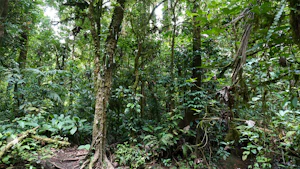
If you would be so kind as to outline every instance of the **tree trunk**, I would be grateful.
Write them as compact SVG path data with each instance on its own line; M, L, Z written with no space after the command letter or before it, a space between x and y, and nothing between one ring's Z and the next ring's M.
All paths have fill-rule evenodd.
M290 14L290 23L293 31L293 35L295 43L299 45L297 46L300 46L300 9L299 0L288 0L290 5L290 7L289 5L291 11Z
M172 6L173 24L171 43L171 48L170 65L170 76L171 80L169 90L169 97L166 104L167 106L167 111L172 113L175 107L175 103L174 96L173 96L175 92L174 93L175 85L174 87L175 82L174 81L175 77L174 72L174 61L175 53L174 55L175 45L175 41L177 25L176 19L176 7L179 1L177 0L176 0Z
M198 67L202 66L201 49L201 30L199 18L197 21L197 16L194 16L193 19L193 58L192 68L193 67L192 73L192 77L197 79L196 80L195 85L192 89L192 91L197 91L199 86L200 88L201 86L201 80L202 82L201 73L201 69ZM193 12L196 13L197 13L199 7L199 2L194 2Z
M96 32L100 31L100 24L95 23L96 20L100 20L100 18L95 18L94 11L93 2L90 3L90 13L93 17L90 17L92 24L92 33L94 37L95 49L96 56L95 57L95 65L96 63L95 72L95 79L96 99L94 120L93 129L93 139L90 151L94 151L94 156L90 163L89 168L105 168L103 162L106 156L105 152L106 136L106 117L107 109L112 83L112 75L114 64L114 57L117 45L117 43L122 22L124 15L125 0L116 0L121 5L117 5L114 10L111 23L109 29L109 33L106 40L105 49L105 53L102 59L102 62L100 66L100 54L99 50L100 46L100 41L97 37ZM81 168L85 167L86 163L84 163ZM102 0L100 4L102 7Z
M138 93L136 91L136 90L138 86L139 81L140 81L139 73L139 69L140 63L139 65L139 60L141 56L142 48L142 42L139 42L139 37L138 39L138 49L136 57L135 55L134 69L135 81L133 87L134 94Z
M23 32L21 34L20 43L21 47L20 48L20 52L18 60L19 66L20 69L24 69L26 66L27 55L28 47L28 33L27 29L29 28L23 28Z
M200 20L196 18L198 17L194 15L193 20L193 25L192 23L193 29L193 39L192 44L193 50L193 54L192 69L193 67L192 74L192 78L195 78L196 80L195 84L194 84L191 89L193 93L199 90L199 87L201 87L201 83L202 79L201 76L201 68L198 68L202 66L201 49L201 33ZM185 112L185 116L181 124L179 125L182 127L184 127L190 124L190 122L194 121L195 120L197 116L194 115L194 111L189 109ZM197 13L200 7L199 2L195 1L193 7L193 13ZM193 99L195 98L190 98Z
M0 47L2 47L2 40L3 42L2 38L4 37L5 31L4 24L2 23L4 23L7 16L8 10L8 0L0 0Z

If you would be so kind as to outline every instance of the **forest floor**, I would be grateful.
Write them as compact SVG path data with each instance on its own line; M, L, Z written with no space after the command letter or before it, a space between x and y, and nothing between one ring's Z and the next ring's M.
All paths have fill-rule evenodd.
M69 148L58 150L53 150L53 154L54 154L51 158L43 160L42 163L42 167L43 165L45 169L79 169L80 167L80 161L82 161L85 157L88 152L88 151L84 149L78 150L77 147L71 147L73 148ZM239 155L232 154L225 160L220 160L218 166L219 169L247 169L250 162L248 161L242 161L241 157L237 156ZM151 164L151 166L147 165L147 167L151 168L164 169L168 169L165 167L160 166L162 165L156 164ZM120 167L120 166L117 168L121 168L126 169L130 167ZM112 160L111 162L113 164L114 164Z
M80 169L80 167L81 163L89 151L85 149L79 149L76 147L68 147L70 148L60 149L51 149L52 155L50 158L43 159L36 163L37 167L36 165L37 168L41 167L45 169ZM246 161L246 162L241 160L241 157L233 154L230 156L225 160L220 160L218 165L218 169L247 169L250 163ZM3 165L2 167L0 164L0 169L4 168L9 169L7 168L14 169L21 169L25 168L25 163L20 162L19 164L12 166L7 166ZM171 167L164 167L159 164L154 164L152 163L145 168L147 168L166 169ZM113 166L115 167L110 167L108 168L112 168L117 167L115 168L129 169L129 167ZM113 164L114 164L113 161L109 161Z
M85 157L88 152L88 150L84 149L77 149L77 147L71 147L73 148L69 148L63 149L53 150L53 154L55 154L50 158L46 159L41 162L42 166L46 169L79 169L80 167L80 161L82 161Z

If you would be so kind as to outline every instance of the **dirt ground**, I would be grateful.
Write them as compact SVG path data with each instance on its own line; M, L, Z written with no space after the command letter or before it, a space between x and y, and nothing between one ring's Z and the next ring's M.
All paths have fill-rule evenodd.
M85 157L85 156L88 152L88 151L84 149L78 150L77 147L71 147L73 148L69 148L58 150L53 150L54 157L53 155L51 158L47 159L41 161L41 165L46 169L79 169L80 167L80 161L82 161Z

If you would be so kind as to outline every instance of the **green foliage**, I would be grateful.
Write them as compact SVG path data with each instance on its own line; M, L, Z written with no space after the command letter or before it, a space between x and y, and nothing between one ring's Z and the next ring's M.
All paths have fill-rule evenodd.
M297 158L295 158L293 154L285 153L283 154L284 151L291 152L295 152L299 150L299 143L300 133L295 130L298 130L299 123L295 121L299 120L299 115L300 113L296 111L286 110L282 111L282 110L273 117L268 129L265 129L253 126L247 126L241 125L237 127L241 133L241 137L240 142L248 144L242 148L244 149L242 159L245 160L250 157L255 157L255 163L251 166L254 168L272 168L272 156L282 156L284 159L281 160L293 161L287 166L293 168L295 165ZM278 161L275 165L283 166Z
M158 157L162 156L164 152L169 153L173 152L178 148L176 147L181 136L181 132L179 128L178 127L178 121L183 118L182 117L181 115L177 114L172 115L172 113L168 113L163 116L163 118L167 120L162 124L155 127L153 126L148 124L143 127L143 135L140 136L143 140L145 146L149 148L151 151L151 156L154 157ZM187 146L182 148L186 150ZM172 154L167 154L170 155Z
M115 151L116 157L116 161L121 165L129 166L132 168L139 168L144 166L146 162L147 159L149 159L149 155L150 156L148 152L146 152L145 148L138 146L130 146L126 141L124 144L120 144L117 146L117 150Z
M1 126L1 132L5 135L11 135L14 133L19 133L38 126L37 133L44 135L50 133L49 137L50 136L54 136L59 135L63 137L68 136L74 135L75 133L78 135L82 135L82 138L90 134L86 132L90 132L91 126L88 125L85 119L80 119L79 117L73 116L74 117L68 116L64 116L63 114L59 115L54 114L52 115L48 115L45 113L42 114L40 113L38 114L29 114L23 117L17 118L10 122L11 123L5 122L2 123L7 123Z
M38 113L40 114L29 114L23 117L17 118L12 121L7 121L1 122L0 133L0 145L2 148L15 139L21 133L25 131L39 126L39 127L36 131L37 134L41 136L47 136L52 138L55 140L68 140L67 136L74 139L74 136L81 137L76 139L84 139L90 134L88 134L91 130L91 126L88 125L84 119L81 119L75 116L74 117L61 115L49 115ZM40 156L49 156L50 152L49 148L54 147L61 147L56 143L49 143L45 146L40 142L31 137L29 137L24 139L18 143L10 150L6 154L1 161L6 164L12 164L22 159L31 163L35 163L36 161L40 160Z
M216 154L220 156L223 160L226 160L230 155L230 153L224 149L226 149L227 148L228 150L228 146L229 147L235 142L234 141L230 142L219 142L225 146L226 147L220 147Z
M270 1L242 0L212 0L199 3L199 9L193 10L196 1L166 1L156 8L158 1L152 0L128 1L121 33L115 54L112 93L107 109L107 144L119 143L115 152L119 165L135 168L143 168L151 161L156 161L166 167L193 168L216 167L220 159L228 160L230 152L242 150L242 160L252 161L251 168L296 168L299 163L298 157L300 137L299 118L299 47L292 39L291 27L289 16L295 9L288 6L285 0ZM0 146L4 146L24 131L39 126L37 133L50 137L67 138L77 144L85 144L78 148L89 149L92 130L91 124L94 117L95 108L94 65L103 64L100 58L99 63L94 63L94 45L90 30L91 25L86 16L88 3L76 1L43 1L39 0L31 1L9 1L9 12L0 28L5 28L3 37L0 31L0 84L0 135ZM35 157L43 150L39 142L29 138L23 140L22 144L16 146L1 160L5 163L14 164L16 157L30 161L39 160ZM235 68L235 63L239 61L238 51L245 26L251 22L253 28L245 49L247 57L241 65L242 69L238 82L232 85L231 75ZM104 46L113 6L118 5L114 2L110 5L104 3L99 23L100 51L101 59L105 55ZM216 93L225 87L232 89L225 95L232 98L232 108L216 98ZM201 49L193 52L194 32L195 26L201 26ZM57 23L43 13L46 4L58 10L58 16L61 20ZM195 86L197 79L192 77L195 69L201 69L201 86ZM21 51L27 51L26 66L22 67L20 61ZM186 119L184 115L192 112L194 118L185 123L189 126L178 126ZM201 55L201 66L193 67L196 53ZM22 43L24 32L28 37L27 43ZM72 29L78 27L82 29L75 35ZM193 20L199 21L199 25L192 25ZM174 103L174 107L170 110L170 103ZM136 70L139 78L136 83Z

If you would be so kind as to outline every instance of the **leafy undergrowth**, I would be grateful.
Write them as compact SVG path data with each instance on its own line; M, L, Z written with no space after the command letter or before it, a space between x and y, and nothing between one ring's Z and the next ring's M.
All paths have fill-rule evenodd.
M0 163L2 168L6 168L9 166L17 166L21 164L27 168L34 168L40 164L44 159L50 158L53 154L52 149L60 149L60 148L71 145L68 141L69 138L76 141L79 141L88 135L89 131L91 131L91 126L86 123L86 120L81 119L75 116L74 117L54 114L53 115L39 114L28 114L26 116L14 119L13 121L5 121L1 122L0 131L0 144L1 148L0 151L1 159Z
M181 114L176 114L168 113L163 116L165 120L162 124L146 123L139 127L143 130L136 130L136 133L132 132L131 135L127 141L109 146L111 155L109 158L115 168L187 168L218 168L222 169L237 168L296 168L299 166L300 116L300 112L293 110L283 110L273 114L274 115L267 125L257 119L250 120L234 119L230 120L230 129L224 131L223 121L225 120L220 117L208 117L204 118L195 125L190 125L182 129L177 125L182 118ZM82 151L76 148L66 149L62 149L70 139L73 143L76 139L80 144L85 142L82 139L89 135L87 131L91 131L91 127L85 120L75 117L60 115L31 114L24 117L16 118L15 120L2 122L0 138L1 152L4 152L2 158L0 168L23 166L23 168L38 168L42 165L44 160L48 159L58 165L55 159L61 159L58 154L65 154L70 153L71 157L81 154L80 160L89 148L89 144L78 147L81 149L86 149L85 153L78 153ZM196 130L203 132L200 138L200 142L196 144L197 135ZM14 143L11 148L5 150L5 146ZM25 136L22 140L18 138ZM76 161L76 166L80 162ZM66 162L63 166L68 166ZM74 166L70 164L70 169ZM237 136L231 136L237 133Z
M221 130L218 130L218 126L222 123L222 119L218 117L206 118L202 121L198 123L197 128L204 132L202 140L199 144L193 144L188 138L196 139L196 134L193 128L188 128L180 129L177 124L177 120L182 117L169 114L164 117L166 126L162 125L153 126L149 124L145 125L141 134L133 140L117 145L114 154L115 166L121 168L144 168L148 166L157 166L154 168L219 168L223 169L240 168L252 168L256 169L265 168L298 168L300 160L299 159L300 149L299 145L300 137L300 112L292 110L283 110L273 114L274 115L267 125L261 121L237 119L231 119L230 124L231 128L222 134L220 134ZM216 136L222 136L222 138Z

